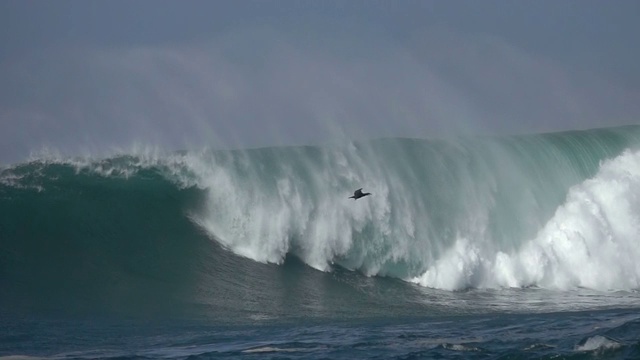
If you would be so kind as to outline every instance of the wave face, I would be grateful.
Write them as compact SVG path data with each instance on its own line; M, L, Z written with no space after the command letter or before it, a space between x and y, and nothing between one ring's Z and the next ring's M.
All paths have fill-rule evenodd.
M31 298L47 288L50 294L67 293L83 287L83 296L111 299L105 306L113 306L113 293L129 294L118 301L130 302L136 292L176 294L193 285L196 277L237 276L238 260L221 267L231 253L258 263L282 264L292 256L313 268L327 272L337 267L361 273L403 279L428 287L448 290L533 286L558 289L581 287L603 290L640 288L640 172L640 126L500 138L463 138L449 140L383 139L331 147L281 147L245 150L188 152L167 154L136 152L104 159L43 157L0 170L0 285L14 298ZM355 201L347 198L360 186L374 195Z
M142 165L136 158L126 156L97 161L87 160L40 159L2 170L0 179L0 286L3 290L0 302L30 305L34 301L47 308L80 308L89 307L116 308L162 293L159 302L189 287L190 259L196 252L196 229L184 214L184 210L196 205L200 195L196 189L181 188L161 174L163 167L151 164Z

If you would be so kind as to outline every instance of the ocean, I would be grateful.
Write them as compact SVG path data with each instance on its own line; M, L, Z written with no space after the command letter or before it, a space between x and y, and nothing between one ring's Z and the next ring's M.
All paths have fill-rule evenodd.
M157 148L140 148L105 156L71 156L42 152L23 162L0 167L0 359L449 359L640 359L640 125L589 130L513 136L430 139L388 138L318 146L295 146L237 150L164 151ZM358 187L373 194L355 201L349 198Z

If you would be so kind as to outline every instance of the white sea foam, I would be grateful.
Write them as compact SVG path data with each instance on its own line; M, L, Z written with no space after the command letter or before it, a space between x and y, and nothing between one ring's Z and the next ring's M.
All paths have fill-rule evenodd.
M265 182L272 174L265 174L261 164L252 164L242 157L236 159L233 167L220 165L210 158L197 165L197 172L208 193L208 210L194 219L206 229L223 245L240 255L262 262L281 263L289 251L295 248L296 254L311 266L321 270L327 270L334 259L343 256L353 247L354 233L363 231L365 226L375 221L378 225L375 234L386 234L390 233L388 193L386 183L366 181L367 173L356 157L348 158L349 154L337 153L325 154L324 162L330 162L332 171L319 169L310 163L306 170L314 175L311 181L304 181L287 165L279 165L272 184ZM343 187L343 191L335 191L344 182L366 184L366 189L377 195L355 204L347 198L351 190ZM373 248L364 247L362 256L357 260L359 266ZM379 176L370 176L373 180ZM354 170L355 165L361 169Z
M584 287L601 290L622 289L636 289L640 287L640 244L638 240L640 236L640 152L627 151L614 159L603 162L597 175L571 188L563 205L558 208L555 214L533 239L525 242L517 250L510 252L498 251L494 253L490 247L482 247L482 242L474 242L467 239L458 239L425 273L410 280L424 286L445 289L458 289L468 287L519 287L532 285L561 289Z
M619 348L623 345L616 341L606 337L598 335L586 339L582 344L575 345L575 351L586 352L598 352L606 350Z

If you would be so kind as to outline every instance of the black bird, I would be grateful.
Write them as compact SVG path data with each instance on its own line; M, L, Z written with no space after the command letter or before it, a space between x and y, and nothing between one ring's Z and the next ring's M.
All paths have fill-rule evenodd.
M370 193L364 193L362 192L362 188L359 189L355 191L353 196L352 196L348 198L352 198L355 200L372 194Z

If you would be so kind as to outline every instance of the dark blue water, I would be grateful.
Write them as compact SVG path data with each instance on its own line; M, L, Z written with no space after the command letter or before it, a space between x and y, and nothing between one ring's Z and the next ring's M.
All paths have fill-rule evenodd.
M632 359L640 357L640 314L632 309L534 314L469 315L388 319L371 319L352 321L339 321L257 322L251 325L233 326L221 326L209 321L164 321L118 320L99 318L86 318L81 320L32 318L4 319L0 328L2 345L0 352L4 358L17 355L41 358L70 359L205 359L213 358L280 359L429 359L433 358L496 359L562 358L567 359Z

